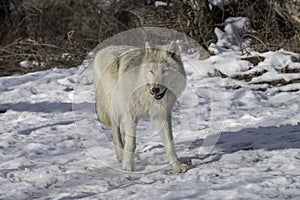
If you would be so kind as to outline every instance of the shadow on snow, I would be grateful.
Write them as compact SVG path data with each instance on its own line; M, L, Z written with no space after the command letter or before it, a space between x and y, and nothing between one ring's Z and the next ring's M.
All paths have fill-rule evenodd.
M243 129L239 131L235 132L223 132L214 148L219 152L214 154L209 154L204 157L197 155L189 157L185 157L181 158L184 162L188 162L193 159L200 160L213 156L213 158L208 162L213 162L221 159L222 155L232 153L243 150L249 151L254 150L269 150L267 151L290 149L300 149L300 124L295 125L290 125L279 127L272 126L268 127L250 128ZM189 149L192 150L202 147L203 139L197 139L191 143ZM206 163L205 161L201 164ZM195 165L191 168L196 167Z

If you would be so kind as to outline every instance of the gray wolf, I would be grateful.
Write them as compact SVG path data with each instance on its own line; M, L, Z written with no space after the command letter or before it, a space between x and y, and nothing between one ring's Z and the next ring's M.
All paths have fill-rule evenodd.
M152 48L147 41L145 47L141 48L130 46L109 46L100 50L95 57L93 66L94 74L94 83L96 90L96 108L98 117L101 122L112 129L113 135L113 139L118 160L122 163L122 169L129 171L134 171L134 154L136 146L136 127L138 120L142 118L151 119L152 123L159 129L169 161L172 166L174 171L178 173L186 172L188 168L186 164L182 164L179 160L174 150L174 145L172 133L172 109L177 98L186 86L186 74L179 55L175 53L176 47L175 41L163 49L158 49Z

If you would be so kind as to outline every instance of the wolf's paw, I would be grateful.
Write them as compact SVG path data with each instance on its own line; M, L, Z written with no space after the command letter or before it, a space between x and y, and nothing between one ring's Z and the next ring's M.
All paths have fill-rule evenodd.
M118 155L116 156L118 157L116 157L118 161L118 162L122 163L122 156Z
M118 150L116 154L118 155L116 156L118 161L121 163L122 163L123 158L123 154L121 153L124 153L120 151L119 153Z
M136 170L135 169L134 164L127 162L123 162L122 164L122 168L123 170L132 172Z
M176 161L172 163L173 169L174 172L177 173L185 173L188 169L188 165L180 163L179 161Z

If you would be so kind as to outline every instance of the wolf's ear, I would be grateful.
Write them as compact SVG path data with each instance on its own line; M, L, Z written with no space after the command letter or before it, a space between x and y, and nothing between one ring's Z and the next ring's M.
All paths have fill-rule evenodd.
M145 43L145 49L150 49L151 47L149 42L147 40Z
M153 49L148 41L146 41L145 44L145 50L146 54L151 53L153 53Z
M172 52L176 52L178 49L178 47L175 41L172 41L167 48L167 51Z

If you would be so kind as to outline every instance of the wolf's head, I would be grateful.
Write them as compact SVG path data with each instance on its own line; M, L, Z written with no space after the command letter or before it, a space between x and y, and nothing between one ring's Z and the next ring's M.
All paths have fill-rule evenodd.
M176 46L175 42L173 42L165 48L159 49L151 48L148 42L146 42L145 49L145 55L142 63L144 72L145 80L149 88L149 92L155 99L159 100L163 98L168 90L172 91L177 97L181 93L184 88L186 84L186 76L181 59L178 53L176 53Z

